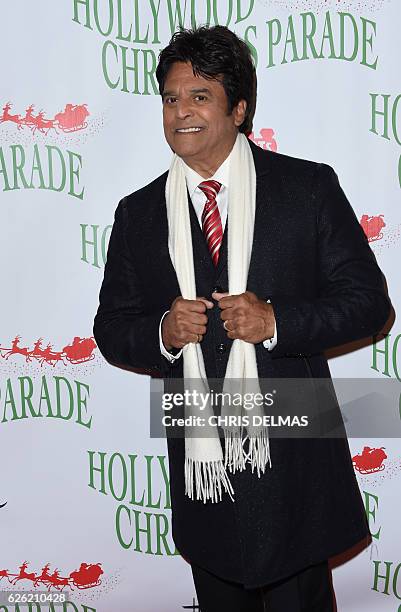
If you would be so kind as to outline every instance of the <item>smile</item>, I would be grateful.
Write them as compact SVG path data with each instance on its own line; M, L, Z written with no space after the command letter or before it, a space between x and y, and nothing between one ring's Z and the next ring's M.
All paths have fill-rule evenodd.
M202 130L204 128L198 127L188 127L190 128L186 128L176 129L176 132L181 133L187 133L198 132Z

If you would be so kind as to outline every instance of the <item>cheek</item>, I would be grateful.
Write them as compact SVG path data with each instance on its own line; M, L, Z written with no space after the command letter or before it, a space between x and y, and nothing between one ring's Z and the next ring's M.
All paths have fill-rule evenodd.
M163 110L162 117L164 126L169 126L167 125L171 124L172 117L171 110L169 113L169 110L164 107Z
M163 118L163 128L166 139L171 139L173 134L171 130L171 126L167 118Z
M166 142L169 146L173 146L174 144L174 138L172 135L171 131L165 126L164 127L164 137Z
M226 135L227 133L227 126L224 121L220 118L219 119L215 121L213 131L215 135L216 138L220 139Z

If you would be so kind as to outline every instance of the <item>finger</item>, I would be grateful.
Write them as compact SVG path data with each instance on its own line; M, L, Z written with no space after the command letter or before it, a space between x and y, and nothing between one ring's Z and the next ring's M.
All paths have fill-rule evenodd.
M185 330L175 336L174 340L172 343L175 348L182 348L189 343L194 343L198 342L198 337L203 338L203 334L197 333L193 330Z
M181 320L177 320L173 326L172 324L171 330L174 334L175 339L186 342L189 342L188 336L191 336L195 334L199 334L203 335L207 333L207 328L203 321L203 317L200 322L196 321L192 322L185 318L186 319Z
M228 320L224 320L223 325L224 329L228 332L232 331L232 329L230 329L230 324Z
M231 330L227 332L227 336L231 339L240 339L246 341L250 341L245 339L250 337L249 332L244 326L233 323L233 326Z
M235 318L234 315L234 309L232 308L228 308L221 311L220 316L221 320L225 321L228 320L232 320Z
M213 302L212 302L206 298L202 296L201 297L197 297L196 300L199 301L203 302L206 306L209 309L213 308L214 305Z
M227 337L233 340L236 339L243 339L242 336L237 329L234 329L230 331L227 331Z
M206 315L202 313L195 313L191 312L190 314L189 312L183 321L183 324L194 325L201 325L206 326L208 322L208 319Z
M236 329L240 328L244 331L252 326L251 322L248 317L240 315L233 314L233 309L227 309L229 310L222 311L220 317L223 322L223 326L227 322L228 329Z
M228 293L214 293L213 292L212 297L218 301L218 304L221 309L225 309L225 308L234 306L237 302L239 296L227 294Z
M181 312L196 312L201 313L205 312L207 305L201 300L183 300L178 302L176 308Z
M183 329L185 332L190 333L199 333L203 335L205 335L207 331L207 327L203 325L191 324L190 325L186 325Z
M230 295L228 292L213 292L212 295L213 299L217 300L215 301L219 301L224 297L226 297Z
M198 334L205 335L207 330L206 326L200 325L192 325L187 327L186 332L192 334Z
M175 330L184 333L202 333L202 334L206 333L207 326L203 318L193 320L189 317L185 317L177 321L175 326Z

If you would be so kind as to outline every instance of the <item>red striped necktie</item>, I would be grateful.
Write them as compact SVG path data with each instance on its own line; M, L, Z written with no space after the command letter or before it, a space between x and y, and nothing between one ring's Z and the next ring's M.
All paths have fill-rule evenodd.
M219 251L223 237L222 224L216 198L222 184L214 180L207 180L199 184L199 189L201 189L207 198L202 215L202 228L212 259L214 265L217 266L219 255Z

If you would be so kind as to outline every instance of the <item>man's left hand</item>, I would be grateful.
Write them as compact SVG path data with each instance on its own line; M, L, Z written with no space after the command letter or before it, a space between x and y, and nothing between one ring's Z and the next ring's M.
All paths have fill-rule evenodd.
M240 339L253 344L259 343L274 336L275 320L274 313L272 305L260 299L253 292L248 291L238 295L231 295L227 293L213 293L212 296L217 302L221 310L220 318L224 321L224 326L230 339Z

